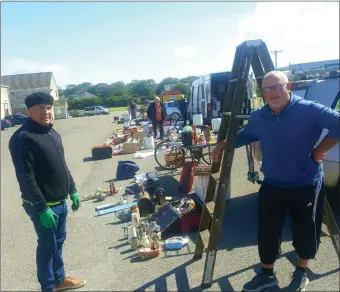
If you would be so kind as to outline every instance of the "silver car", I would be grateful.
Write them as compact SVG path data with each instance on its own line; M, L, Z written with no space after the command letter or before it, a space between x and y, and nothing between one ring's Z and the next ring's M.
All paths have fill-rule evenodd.
M85 107L85 114L86 116L101 115L108 115L110 114L108 110L105 108L101 106L91 106L89 107Z

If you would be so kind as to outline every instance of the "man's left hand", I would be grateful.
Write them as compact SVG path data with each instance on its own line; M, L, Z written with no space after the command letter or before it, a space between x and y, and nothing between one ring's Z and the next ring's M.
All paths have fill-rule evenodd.
M80 196L78 192L76 192L72 194L71 193L70 197L73 203L72 202L72 206L71 206L73 211L77 211L79 209L80 203Z
M315 162L320 163L326 158L326 153L322 151L321 151L317 148L315 148L312 152L312 157Z

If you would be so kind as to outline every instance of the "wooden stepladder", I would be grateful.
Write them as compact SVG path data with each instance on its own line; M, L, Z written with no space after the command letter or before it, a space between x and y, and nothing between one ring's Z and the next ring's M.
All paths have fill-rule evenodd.
M251 41L245 41L236 48L232 70L223 111L223 115L218 135L218 142L223 141L225 138L228 142L223 154L221 162L212 164L205 198L205 202L203 207L194 256L195 260L201 259L205 250L207 252L201 287L206 288L211 287L218 247L221 235L221 230L225 207L227 190L230 182L230 177L236 144L236 138L240 123L240 119L244 119L244 115L241 115L243 104L247 96L247 85L249 72L251 66L260 90L262 87L262 82L265 74L275 69L266 45L262 40L253 40ZM324 219L332 238L333 244L339 257L339 231L326 199ZM254 171L254 167L249 160L249 165L248 180L254 183L258 180L258 174ZM253 158L248 155L248 160ZM217 198L214 200L215 192Z
M264 73L275 70L266 46L262 40L247 41L239 45L236 49L233 65L225 102L221 124L218 135L218 142L227 139L228 143L226 148L223 153L221 163L213 163L211 169L204 205L202 212L200 226L195 250L194 259L201 259L203 255L204 250L207 249L207 254L201 288L206 288L211 287L218 245L220 240L221 230L225 206L227 189L228 189L236 142L236 137L239 127L243 104L247 95L247 83L251 65L258 83L262 83ZM217 191L215 202L214 198L216 187Z

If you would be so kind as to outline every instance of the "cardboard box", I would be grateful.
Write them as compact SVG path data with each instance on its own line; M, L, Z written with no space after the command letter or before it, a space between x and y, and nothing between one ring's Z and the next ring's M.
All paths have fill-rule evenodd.
M149 134L145 132L138 132L134 133L134 138L139 139L140 139L145 137Z
M139 148L139 144L135 143L124 143L123 146L123 153L126 154L131 154L136 153L136 152Z

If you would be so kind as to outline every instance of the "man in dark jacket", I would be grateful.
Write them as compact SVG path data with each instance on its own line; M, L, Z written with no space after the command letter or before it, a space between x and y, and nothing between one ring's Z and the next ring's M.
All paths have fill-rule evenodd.
M42 291L45 292L79 288L85 285L85 281L73 279L65 276L64 266L62 254L62 247L66 237L66 229L67 207L66 200L69 194L73 203L71 208L76 211L79 207L79 195L74 181L65 161L64 151L60 135L54 130L51 121L54 97L46 93L38 92L30 95L25 99L29 118L12 136L9 143L9 147L17 178L22 195L23 208L32 221L38 237L38 244L36 253L37 275Z
M164 132L163 121L165 120L166 116L166 110L164 106L161 102L159 97L155 97L154 102L151 103L148 108L147 113L148 118L152 121L154 136L155 140L157 136L157 129L159 126L160 130L160 139L163 140L164 138Z
M133 120L136 119L137 107L137 106L133 100L131 100L130 107L131 117Z

